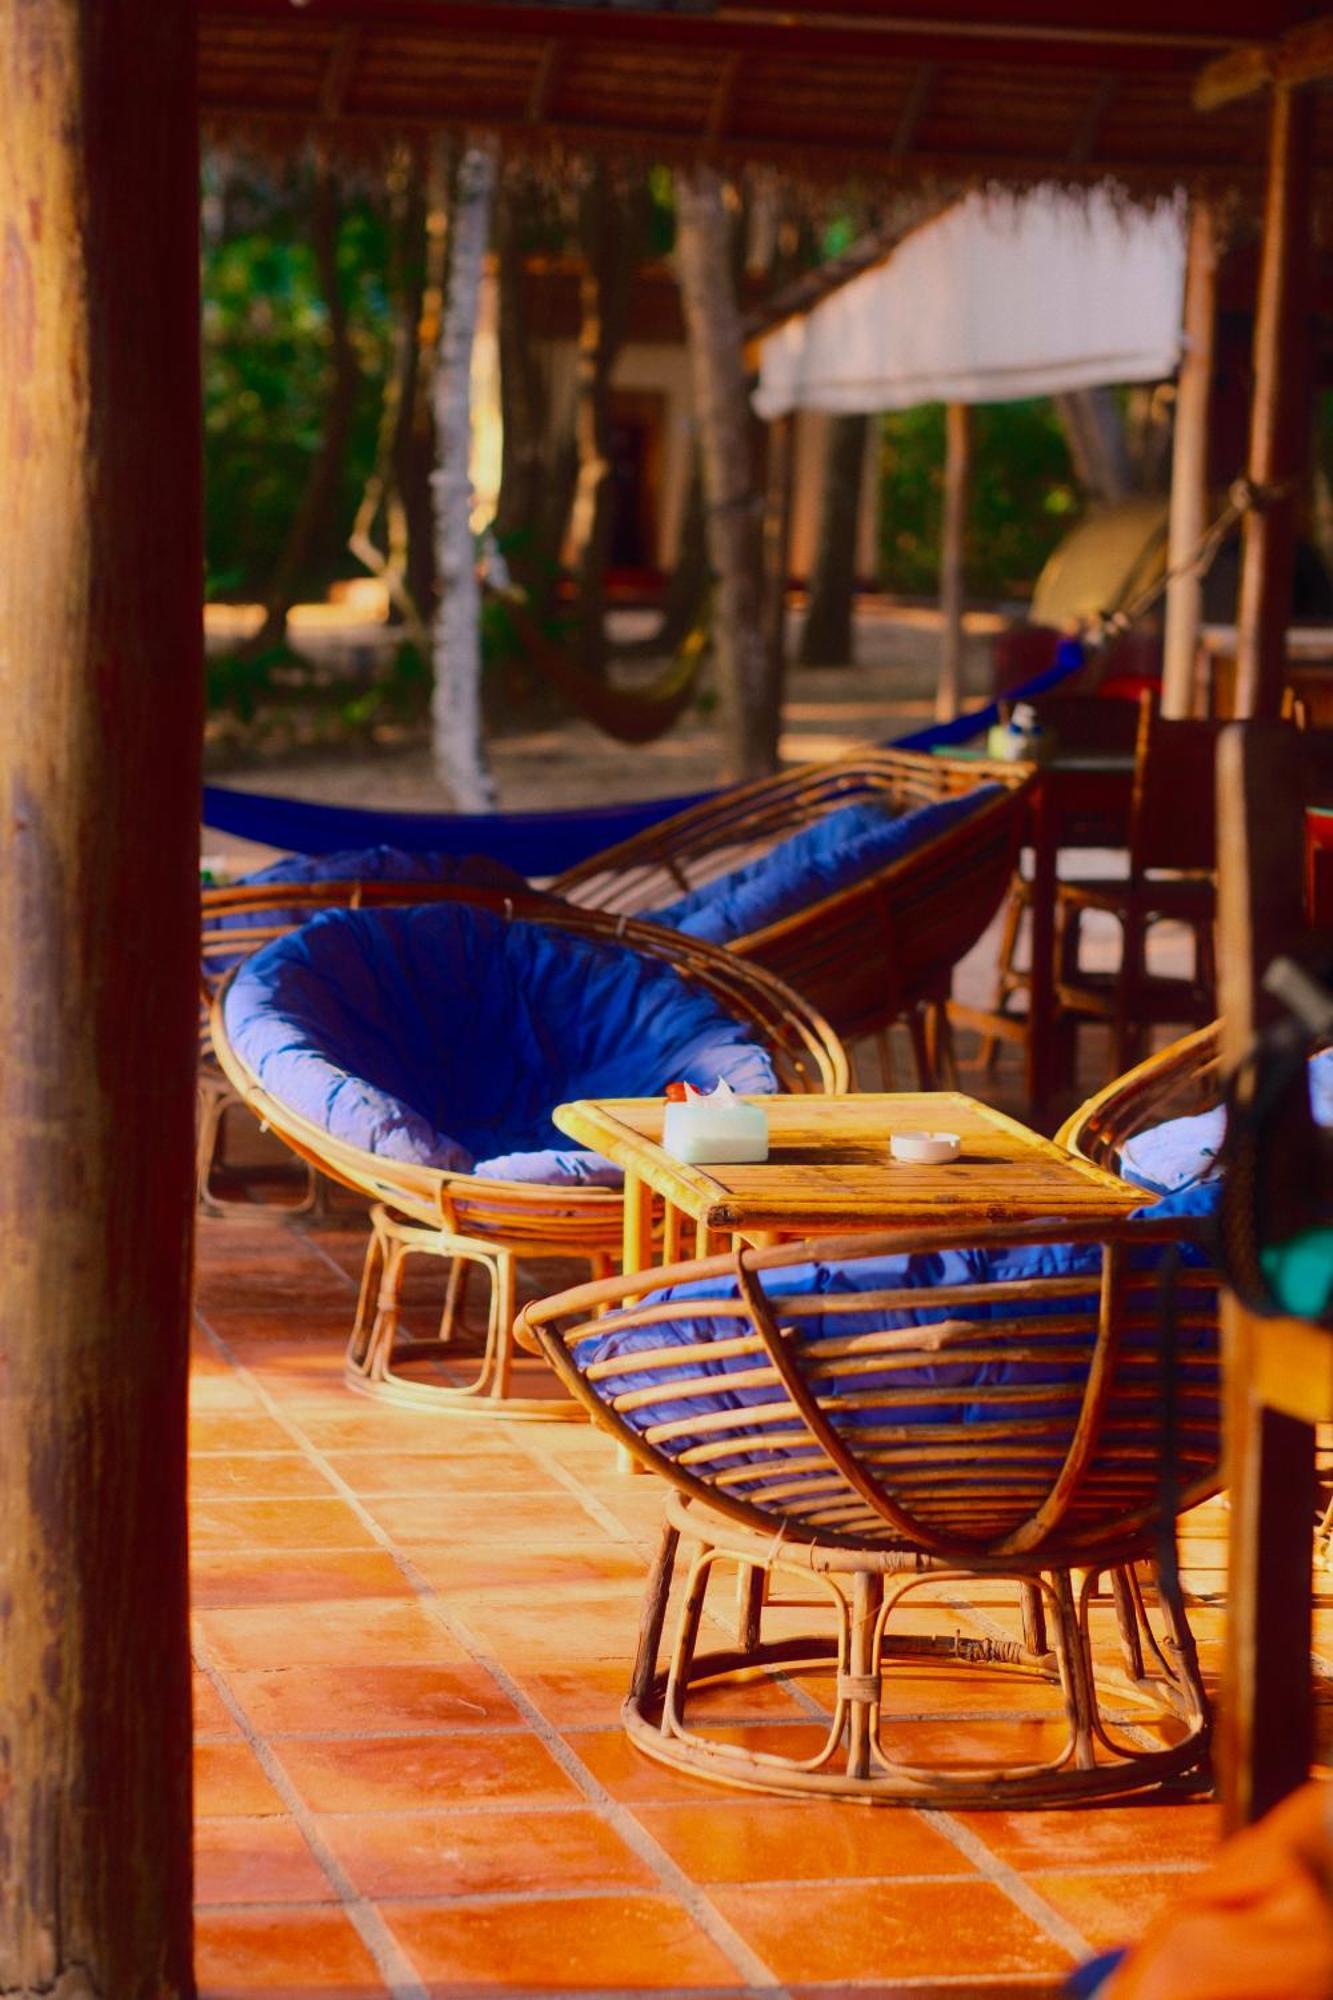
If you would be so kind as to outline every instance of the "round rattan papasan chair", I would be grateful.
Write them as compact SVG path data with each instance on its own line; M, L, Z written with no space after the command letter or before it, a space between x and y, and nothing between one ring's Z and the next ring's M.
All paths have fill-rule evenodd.
M606 1272L621 1244L620 1171L560 1139L549 1118L558 1101L585 1096L655 1096L676 1079L709 1088L722 1076L740 1093L845 1089L847 1064L838 1041L814 1009L766 973L685 937L540 899L457 888L413 907L329 908L248 958L228 976L210 1012L213 1043L223 1071L244 1103L303 1159L372 1200L372 1234L347 1363L348 1382L364 1391L439 1408L541 1418L569 1414L567 1403L510 1393L518 1259L572 1257ZM486 1349L470 1381L403 1372L403 1363L450 1364L458 1279L479 1265L491 1280ZM412 1340L399 1317L404 1261L416 1252L451 1260L450 1295L440 1339Z
M624 1721L635 1745L657 1760L725 1784L791 1795L993 1806L1077 1801L1152 1787L1206 1765L1209 1715L1174 1564L1141 1581L1177 1514L1218 1487L1217 1283L1205 1250L1211 1194L1205 1189L1115 1222L940 1230L818 1241L688 1263L645 1277L594 1284L524 1307L518 1328L598 1422L670 1486L661 1552L650 1578ZM933 1661L1006 1676L1006 1684L972 1700L997 1723L1014 1711L1020 1741L981 1755L967 1723L943 1724L919 1684ZM776 1672L809 1716L777 1728L772 1699L747 1705L747 1689ZM1115 1619L1124 1667L1112 1680L1090 1644ZM977 1592L979 1620L961 1637L948 1606ZM732 1645L707 1636L728 1613L738 1621ZM669 1609L675 1634L662 1652Z

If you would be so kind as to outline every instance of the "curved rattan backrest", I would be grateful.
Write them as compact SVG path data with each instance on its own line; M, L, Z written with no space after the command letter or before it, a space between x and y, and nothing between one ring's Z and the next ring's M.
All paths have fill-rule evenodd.
M848 1064L840 1041L816 1009L760 966L751 965L714 946L631 919L575 908L541 895L517 896L455 885L438 887L430 898L404 896L402 884L365 883L357 900L361 908L428 901L462 904L516 920L543 924L567 935L621 944L671 965L686 980L703 988L729 1014L750 1026L771 1055L781 1089L794 1092L837 1093L848 1089ZM209 1029L218 1061L242 1100L302 1158L358 1191L408 1211L483 1233L536 1235L554 1243L565 1220L618 1207L619 1195L604 1189L542 1187L456 1175L382 1158L337 1140L268 1094L228 1040L222 1006L230 971L210 1000ZM325 909L349 907L351 884L273 885L256 910L256 929L269 937L296 928L299 920ZM220 932L234 950L234 932ZM217 903L213 914L237 906Z
M733 942L729 949L767 967L814 1002L844 1036L851 1038L883 1026L920 999L941 997L952 967L974 944L1002 899L1017 857L1028 766L870 749L828 764L809 766L724 792L565 872L552 888L582 905L625 911L651 910L767 851L799 829L846 805L878 800L905 811L995 783L1002 792L919 847L803 909Z
M1025 767L988 761L953 759L870 747L826 763L805 765L778 775L729 788L568 869L551 884L553 892L585 906L636 913L656 908L752 859L798 830L847 805L880 800L904 811L999 781L1009 790L1020 789L1027 775Z
M1125 1143L1146 1127L1209 1108L1221 1100L1220 1023L1213 1023L1167 1046L1110 1083L1079 1107L1058 1132L1056 1142L1072 1154L1115 1172Z
M782 1539L907 1548L959 1562L1049 1551L1053 1561L1091 1561L1142 1545L1163 1508L1190 1505L1218 1485L1219 1378L1216 1358L1217 1280L1204 1264L1179 1267L1168 1249L1201 1228L1179 1218L889 1234L806 1243L683 1264L653 1276L673 1288L711 1279L711 1297L632 1296L645 1279L603 1281L528 1305L519 1317L519 1338L538 1348L603 1427L688 1494ZM1055 1244L1087 1247L1084 1270L922 1287L891 1266L884 1290L783 1284L783 1274L816 1259L841 1271L916 1251L1011 1249ZM1172 1269L1171 1321L1177 1350L1174 1396L1163 1394L1163 1269Z

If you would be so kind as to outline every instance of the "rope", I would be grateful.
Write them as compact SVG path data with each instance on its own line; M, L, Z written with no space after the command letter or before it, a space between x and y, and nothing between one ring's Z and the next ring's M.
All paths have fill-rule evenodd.
M1260 512L1286 496L1291 490L1289 483L1265 486L1241 476L1230 485L1225 505L1188 554L1137 594L1127 605L1092 622L1083 636L1095 647L1104 648L1113 639L1123 636L1163 598L1173 583L1189 576L1205 577L1231 534L1248 513Z

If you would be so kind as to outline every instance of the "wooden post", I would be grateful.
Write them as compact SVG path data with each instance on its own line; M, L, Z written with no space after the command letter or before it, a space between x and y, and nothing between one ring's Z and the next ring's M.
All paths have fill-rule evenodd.
M1238 617L1237 716L1274 719L1281 713L1297 522L1309 447L1310 274L1313 210L1311 171L1315 106L1312 94L1278 86L1273 90L1263 242L1254 342L1254 379L1248 473L1256 484L1281 488L1280 496L1264 510L1246 517L1243 537Z
M0 0L0 480L6 519L0 578L0 1340L0 1853L0 1991L29 2000L181 2000L191 1993L190 1711L185 1518L186 1408L197 999L199 772L202 700L196 12L189 0Z
M1208 429L1209 397L1213 372L1218 252L1214 213L1206 197L1196 196L1191 203L1184 304L1184 351L1179 374L1174 429L1167 568L1171 572L1193 555L1206 528L1208 511ZM1180 575L1168 584L1165 611L1165 646L1161 705L1164 716L1182 718L1190 715L1202 609L1202 579L1196 575Z
M946 407L946 451L941 549L940 596L942 623L941 656L935 708L936 720L950 721L958 714L961 696L967 526L971 478L972 436L971 409L967 404L951 403Z
M790 568L791 530L798 417L794 409L774 419L767 427L767 477L763 533L765 580L765 639L772 670L780 685L786 665L786 605Z
M1229 1830L1255 1820L1307 1775L1314 1735L1310 1587L1315 1489L1314 1426L1266 1404L1256 1387L1266 1327L1229 1294L1223 1298L1227 1486L1231 1495L1224 1692L1219 1715L1218 1764ZM1246 1052L1256 1030L1275 1010L1260 984L1273 955L1297 945L1304 932L1303 884L1305 765L1298 732L1278 722L1236 727L1220 739L1218 765L1219 873L1219 974L1224 1064L1230 1070Z

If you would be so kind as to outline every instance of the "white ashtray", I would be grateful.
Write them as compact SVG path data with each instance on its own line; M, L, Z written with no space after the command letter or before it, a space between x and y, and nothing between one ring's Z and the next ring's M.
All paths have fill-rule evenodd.
M889 1148L892 1159L907 1164L933 1165L951 1162L958 1158L961 1150L960 1134L945 1132L914 1132L893 1133L890 1137Z

